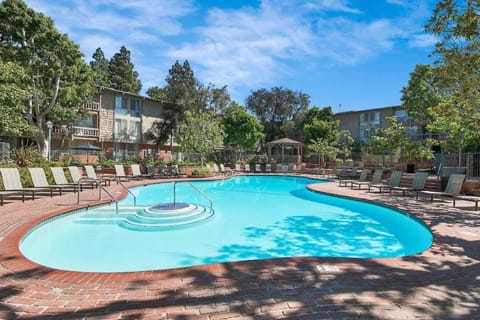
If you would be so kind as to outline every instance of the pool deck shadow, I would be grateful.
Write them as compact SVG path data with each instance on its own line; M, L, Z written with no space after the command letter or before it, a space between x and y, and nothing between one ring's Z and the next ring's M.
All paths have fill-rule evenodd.
M309 185L316 192L368 200L404 210L425 222L434 233L434 243L429 250L412 257L385 259L303 258L273 259L209 265L158 271L123 273L92 273L61 271L40 266L23 257L17 248L21 237L33 226L44 219L76 208L76 195L69 193L59 197L42 197L34 201L10 201L0 209L0 319L277 319L480 319L480 252L479 211L475 212L471 203L459 201L454 209L450 201L416 200L412 197L393 196L338 187L338 182ZM127 194L119 185L112 184L108 190L119 199ZM82 199L95 199L98 190L83 190ZM128 183L129 187L158 181L143 180ZM97 201L81 201L81 206L92 205Z

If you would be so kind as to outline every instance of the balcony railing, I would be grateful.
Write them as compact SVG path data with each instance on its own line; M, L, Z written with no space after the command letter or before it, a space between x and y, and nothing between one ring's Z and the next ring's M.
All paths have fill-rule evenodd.
M97 128L81 127L77 126L73 126L70 130L72 131L70 131L73 136L90 137L98 138L99 136L99 129Z
M90 101L92 102L87 102L82 104L82 109L88 110L91 111L99 111L100 107L100 103L98 102L94 102Z
M415 134L409 135L411 140L414 141L423 141L429 139L440 140L444 140L446 139L446 135L441 133L428 133L424 134Z

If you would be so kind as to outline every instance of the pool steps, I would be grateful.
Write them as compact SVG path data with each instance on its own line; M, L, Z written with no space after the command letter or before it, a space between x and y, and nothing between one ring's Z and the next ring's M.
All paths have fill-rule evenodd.
M121 227L132 230L146 231L149 230L154 231L179 227L186 226L206 221L213 217L215 211L208 207L198 204L190 204L186 207L175 209L164 209L160 212L156 212L149 206L128 206L120 207L117 214L112 206L91 209L77 220L77 223L81 223L88 224L92 223L109 224L117 224Z

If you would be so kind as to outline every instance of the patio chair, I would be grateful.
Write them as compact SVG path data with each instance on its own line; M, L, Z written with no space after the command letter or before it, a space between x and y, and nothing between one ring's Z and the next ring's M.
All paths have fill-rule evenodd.
M428 172L416 172L412 181L411 186L405 187L399 186L390 188L390 195L392 195L394 190L395 191L402 191L402 196L405 197L406 192L417 192L425 189L425 187L427 180L428 176Z
M265 167L265 172L270 172L268 173L272 172L271 164L266 164Z
M230 175L234 172L232 172L231 168L225 167L225 165L224 164L220 164L220 170L222 174L226 175Z
M160 171L159 173L161 177L167 177L169 176L169 172L168 167L167 165L161 164L160 167Z
M235 173L241 172L242 171L241 169L241 165L237 163L235 165L235 170L234 168Z
M22 195L22 203L25 199L25 194L29 194L34 201L35 195L39 192L46 192L50 193L51 198L53 195L53 190L48 188L24 188L22 184L20 174L17 168L0 168L0 172L4 188L0 195L0 201L3 206L3 197L8 197L14 195Z
M84 167L87 177L100 183L105 186L110 185L111 183L111 181L115 181L115 178L112 176L106 176L98 177L93 166L91 165L85 165Z
M97 183L99 182L86 176L82 176L82 174L77 166L68 166L68 169L70 174L73 181L73 182L78 184L82 187L87 186L91 187L92 189L98 187Z
M340 168L336 168L329 174L328 178L337 179L338 179L343 176L346 176L347 174L347 168L348 167L344 166L339 169Z
M262 164L256 163L255 166L255 172L260 173L262 172L261 165Z
M338 177L339 181L339 186L343 185L342 184L342 180L356 180L357 178L358 173L357 172L357 167L353 167L351 171L350 172L345 174L346 175L341 175Z
M368 182L368 175L370 174L370 170L368 169L363 169L360 174L359 178L357 179L351 179L339 180L339 184L341 188L343 186L347 187L350 183L350 187L352 187L352 183L355 182Z
M244 171L247 172L251 172L250 165L249 164L245 164L244 167Z
M220 174L220 170L217 164L215 163L211 166L213 167L213 171L215 175L219 175Z
M388 182L389 183L369 184L368 187L368 192L370 192L373 188L378 189L379 193L382 193L382 189L386 189L388 190L394 187L396 187L400 186L403 173L402 171L393 171Z
M170 170L171 175L174 176L180 176L180 171L179 166L175 164L176 165L171 165Z
M80 187L80 191L82 191L82 187L81 183L79 186L78 182L69 182L65 175L64 169L61 167L50 167L50 169L54 178L55 184L60 185L65 185L78 186Z
M454 197L459 195L461 191L466 175L464 174L450 174L447 184L444 191L433 191L425 190L417 192L416 197L418 199L420 194L423 195L429 195L431 203L435 197L450 197L454 198Z
M114 165L115 171L115 178L117 182L117 183L121 181L130 181L131 176L127 176L125 172L124 167L123 165Z
M474 208L475 211L479 210L478 209L478 203L480 200L480 196L468 195L456 195L454 196L453 197L453 206L454 208L456 204L456 200L461 200L473 202L475 203Z
M363 185L370 186L368 185L374 184L378 184L381 182L384 169L378 169L374 171L374 174L371 181L362 181L356 180L358 181L352 181L351 186L352 190L354 187L354 186L358 186L358 190L361 190Z
M139 164L131 164L130 167L131 167L132 175L133 178L136 179L151 178L151 176L147 174L143 174L141 171L140 166Z
M159 171L157 173L156 168L154 165L147 165L147 175L152 178L157 178L162 176L163 175L162 172L161 167L159 167Z
M52 192L57 191L62 196L63 190L77 192L78 186L69 184L61 184L49 185L45 172L43 168L28 168L32 179L32 182L35 188L41 188L52 189Z

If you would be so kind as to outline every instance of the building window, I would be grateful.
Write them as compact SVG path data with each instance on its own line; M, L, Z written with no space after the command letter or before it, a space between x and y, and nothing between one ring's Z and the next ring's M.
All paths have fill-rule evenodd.
M131 121L130 124L130 139L134 141L139 142L141 137L141 123L138 121Z
M91 128L94 128L94 121L93 117L89 117L85 119L76 120L75 122L75 126Z
M403 109L404 110L396 110L395 113L396 118L399 123L407 123L412 121L412 118L409 117L408 114L407 110Z
M364 112L360 114L360 128L359 137L361 141L365 142L369 142L372 135L375 135L380 127L380 112L376 111L370 112Z
M142 101L133 99L131 100L130 101L130 115L134 117L140 117L141 111L141 102Z
M124 97L119 96L115 96L115 113L121 115L127 115L128 113L128 100Z
M115 123L114 132L115 139L120 140L124 140L128 138L127 129L127 121L122 119L115 119Z

